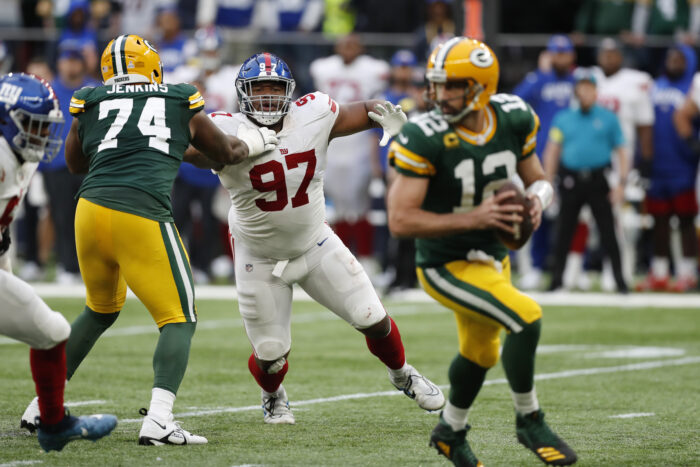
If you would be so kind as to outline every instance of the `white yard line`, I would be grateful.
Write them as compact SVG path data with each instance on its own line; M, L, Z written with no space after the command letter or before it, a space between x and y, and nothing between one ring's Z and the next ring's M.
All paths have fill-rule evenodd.
M66 401L64 404L70 407L76 407L80 406L95 405L104 404L108 401L102 400L89 400L85 401Z
M687 357L679 359L658 361L650 361L609 367L587 368L551 373L537 374L535 380L545 380L566 378L630 371L638 371L665 367L700 363L700 357ZM403 392L395 391L382 391L378 392L349 394L291 402L291 407L297 407L322 403L379 397L403 395ZM260 410L260 405L238 407L227 407L178 413L175 418L180 418ZM484 386L508 383L505 378L485 381ZM143 419L122 419L119 423L141 423ZM449 386L441 386L444 390Z
M646 417L653 416L656 414L654 413L629 413L625 414L621 414L609 416L608 418L628 419L631 418Z
M25 465L29 465L40 464L44 462L40 460L19 460L17 461L13 461L6 463L0 464L0 467L12 467Z
M676 308L700 308L700 294L642 293L632 293L625 295L610 293L550 292L535 292L528 294L543 306L572 306L595 307L608 306L634 309L649 307ZM85 297L85 289L83 285L64 286L51 283L33 283L32 285L39 295L44 298L80 298ZM195 299L210 299L235 300L237 296L235 286L222 286L200 285L195 287ZM413 289L391 295L384 300L388 303L401 302L435 303L440 306L421 289ZM294 299L298 301L313 301L302 289L295 287L294 292ZM134 298L133 294L129 289L127 297Z

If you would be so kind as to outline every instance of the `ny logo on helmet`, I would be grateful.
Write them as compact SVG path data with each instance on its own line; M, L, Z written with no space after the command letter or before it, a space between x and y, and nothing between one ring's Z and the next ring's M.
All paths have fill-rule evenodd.
M469 58L470 62L476 66L482 68L486 68L490 66L494 63L494 58L489 50L477 48L471 51Z
M18 86L12 84L6 83L2 83L2 85L0 88L0 102L8 105L9 106L16 104L22 92L22 88Z

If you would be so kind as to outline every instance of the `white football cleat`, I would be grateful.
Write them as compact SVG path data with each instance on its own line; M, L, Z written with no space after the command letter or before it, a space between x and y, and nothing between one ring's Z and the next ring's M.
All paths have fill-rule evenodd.
M265 423L274 424L295 424L294 416L289 406L288 398L284 388L281 384L277 391L273 393L269 393L263 390L262 391L262 405Z
M156 446L165 445L196 445L207 444L208 440L204 437L193 434L181 428L179 422L174 421L172 413L168 420L161 420L150 416L146 410L142 408L139 413L145 416L143 422L139 435L138 445L152 445Z
M34 433L37 428L36 422L36 418L40 416L40 411L38 403L38 397L34 397L26 409L21 418L20 428L26 428L30 433Z
M440 410L445 404L445 398L439 387L423 376L411 365L406 364L404 374L396 378L389 373L390 379L392 383L397 389L402 391L409 397L415 400L419 407L425 410L430 411Z

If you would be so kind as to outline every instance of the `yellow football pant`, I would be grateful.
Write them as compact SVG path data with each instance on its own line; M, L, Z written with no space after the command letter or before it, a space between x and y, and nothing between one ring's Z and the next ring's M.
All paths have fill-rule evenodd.
M135 215L107 208L81 198L78 203L75 220L76 244L80 269L87 291L87 307L99 313L114 313L120 311L124 304L127 285L148 309L159 328L168 323L195 322L194 289L188 258L174 223L159 222Z
M437 268L417 268L417 274L421 284L428 294L448 308L454 311L457 323L460 355L485 368L493 367L498 362L500 343L500 331L505 328L507 332L519 333L524 326L542 317L542 309L533 299L517 290L512 284L510 278L510 263L507 256L502 263L503 269L501 273L491 265L483 263L463 260L451 262Z

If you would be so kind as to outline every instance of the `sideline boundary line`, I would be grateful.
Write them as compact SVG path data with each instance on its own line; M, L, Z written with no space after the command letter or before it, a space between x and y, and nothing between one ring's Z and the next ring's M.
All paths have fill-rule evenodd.
M528 294L541 305L548 306L614 307L635 309L652 307L671 308L697 308L700 301L700 293L684 294L660 293L632 293L625 295L613 293L578 292L534 292ZM35 290L41 298L85 298L85 289L83 285L76 285L68 286L51 283L31 283ZM235 286L224 285L220 286L208 285L195 286L195 299L229 300L234 301L237 297ZM390 303L404 302L425 303L437 303L421 289L412 289L383 297L383 301ZM294 287L294 300L304 302L313 301L301 288ZM127 298L135 298L134 294L128 289Z

